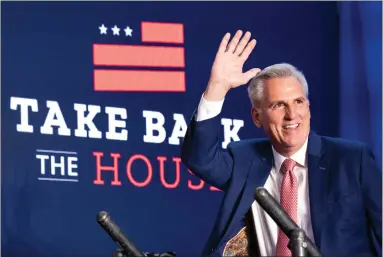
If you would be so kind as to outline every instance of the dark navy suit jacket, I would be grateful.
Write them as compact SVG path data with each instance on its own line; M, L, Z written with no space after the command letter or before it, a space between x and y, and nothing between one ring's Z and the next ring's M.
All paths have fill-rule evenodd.
M308 175L310 206L315 243L324 256L340 256L381 255L382 229L382 175L374 160L374 156L365 144L346 140L320 136L310 132L308 143ZM268 139L258 139L244 140L230 143L224 152L221 147L220 124L220 114L214 118L198 122L193 118L190 123L183 143L181 157L184 164L196 175L211 185L223 190L224 196L214 228L203 252L203 256L222 256L223 245L243 227L244 218L249 211L254 200L254 192L257 187L263 187L270 172L273 164L273 155L271 145ZM377 246L374 241L378 242Z

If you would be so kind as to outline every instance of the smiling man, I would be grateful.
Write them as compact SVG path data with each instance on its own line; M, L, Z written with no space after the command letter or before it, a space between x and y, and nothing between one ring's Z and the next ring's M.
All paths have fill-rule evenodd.
M209 82L189 126L183 143L181 156L184 164L196 175L208 183L223 190L225 194L215 225L202 255L208 256L292 256L287 244L289 240L276 224L253 199L256 187L264 187L280 204L323 254L330 256L341 256L376 255L381 252L382 212L382 178L371 151L362 143L321 136L310 132L310 112L308 96L308 84L303 74L290 64L276 64L262 70L255 68L243 73L241 68L256 45L256 40L250 40L251 33L238 31L231 40L229 32L223 38L214 61ZM252 106L251 115L255 125L265 131L268 139L250 139L230 143L225 152L221 147L219 138L220 114L226 94L232 89L248 83L251 79L248 91Z
M249 95L253 105L252 112L252 117L255 124L259 128L263 127L272 144L277 152L285 156L291 156L299 150L307 140L310 130L310 115L307 83L303 75L292 66L287 64L279 64L267 68L260 72L252 81L249 87Z

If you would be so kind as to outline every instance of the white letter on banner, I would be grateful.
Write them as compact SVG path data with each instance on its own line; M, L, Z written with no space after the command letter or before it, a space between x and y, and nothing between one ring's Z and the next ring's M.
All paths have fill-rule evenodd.
M40 165L41 169L40 167L41 173L43 175L45 175L46 171L45 165L45 161L49 159L49 156L47 155L43 155L39 154L35 156L37 157L35 158L40 159Z
M18 132L25 132L32 133L33 131L33 126L29 124L28 113L28 107L31 107L32 112L38 112L38 104L37 99L23 98L15 97L11 97L10 100L10 106L11 110L17 110L17 107L20 106L20 124L17 124L16 128Z
M223 118L221 119L221 123L224 127L224 142L222 142L222 148L223 146L224 150L231 141L232 138L233 140L234 141L239 141L240 139L238 136L239 129L244 126L244 121L242 120L235 120ZM233 127L231 130L231 126L233 125Z
M163 126L165 122L165 119L162 113L153 111L149 111L143 110L143 115L146 119L146 134L143 138L144 142L153 143L163 143L166 137L166 132ZM159 133L158 134L157 136L153 135L155 130ZM152 122L155 118L157 121L157 123Z
M184 137L186 133L187 129L187 125L183 115L181 114L174 113L173 116L174 121L175 119L175 123L171 137L168 140L169 144L174 145L179 145L180 143L179 137Z
M63 156L59 156L60 160L59 162L55 162L56 158L54 155L52 155L50 156L51 162L51 174L54 175L56 174L56 168L59 168L61 176L65 176L65 157Z
M49 111L46 117L45 123L41 126L40 131L43 134L53 134L53 130L52 126L58 126L58 134L64 136L70 136L71 133L69 128L67 126L60 108L58 103L55 101L46 101L46 104L49 109Z
M78 137L88 137L88 131L84 128L86 124L89 129L89 138L102 138L102 133L98 130L93 121L94 118L101 110L100 106L92 105L88 105L75 103L74 108L77 112L77 128L75 131L75 136ZM88 112L89 111L87 116L85 116L85 112L88 108Z
M108 132L106 132L106 138L112 140L128 140L128 131L125 129L121 129L121 132L116 132L116 128L126 128L126 122L123 120L117 120L115 115L119 115L122 119L127 119L127 111L125 108L111 107L105 107L105 111L108 115Z
M71 156L67 158L67 162L68 176L72 176L77 177L78 175L78 173L73 170L78 168L77 163L78 159L77 157L73 157Z

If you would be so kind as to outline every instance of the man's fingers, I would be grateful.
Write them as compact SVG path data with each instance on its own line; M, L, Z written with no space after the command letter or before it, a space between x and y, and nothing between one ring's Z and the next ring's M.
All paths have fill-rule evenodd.
M227 45L230 38L230 33L226 33L222 39L221 43L220 44L218 49L218 53L222 53L226 51Z
M239 87L239 86L247 84L250 80L256 76L256 75L262 70L258 68L254 68L242 74L241 75L238 81L234 87Z
M234 52L234 54L240 55L245 47L248 43L251 36L251 33L248 31L247 31L240 41L237 47Z
M243 33L241 30L238 30L232 39L227 48L227 52L232 53L234 52L241 37Z
M258 68L254 68L250 70L243 74L245 82L243 83L245 84L247 83L259 73L262 70Z
M240 56L244 61L247 60L247 59L255 47L257 42L256 41L255 39L254 39L250 41L245 48Z

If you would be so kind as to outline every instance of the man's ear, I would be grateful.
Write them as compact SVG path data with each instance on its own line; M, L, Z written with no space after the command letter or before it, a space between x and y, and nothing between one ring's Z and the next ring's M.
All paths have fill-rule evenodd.
M262 126L262 123L260 119L260 112L256 107L252 107L251 110L251 114L254 124L259 128L263 127Z

